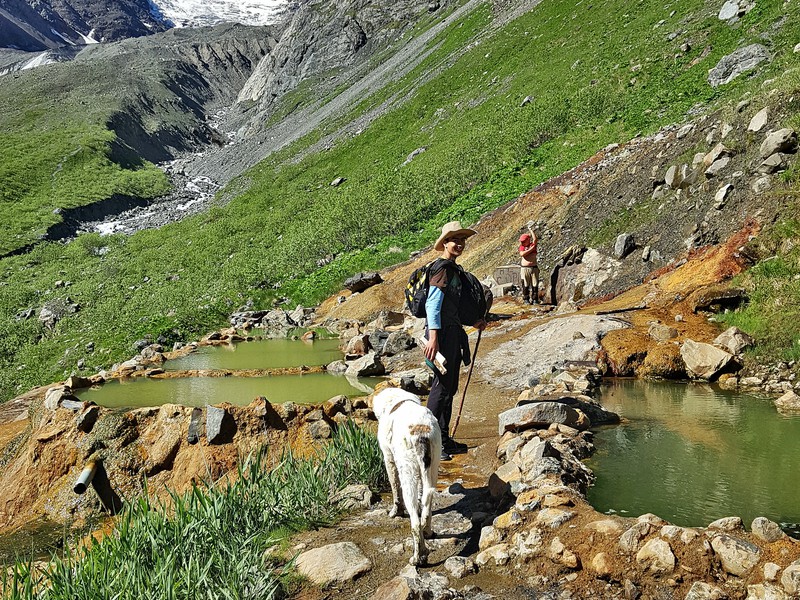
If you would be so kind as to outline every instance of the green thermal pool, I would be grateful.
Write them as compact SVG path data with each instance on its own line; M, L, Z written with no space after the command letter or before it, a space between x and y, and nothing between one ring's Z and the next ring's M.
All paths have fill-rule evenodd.
M628 421L622 425L599 428L595 436L596 453L586 462L598 479L589 492L588 499L599 511L630 516L653 513L675 524L685 526L703 526L721 517L740 516L748 527L754 517L763 516L781 524L784 529L796 536L800 531L800 416L781 416L769 400L741 394L726 393L708 385L623 381L604 386L601 403Z
M341 339L318 339L308 342L283 338L222 345L201 347L185 356L167 361L163 367L168 370L177 370L228 369L235 370L283 368L302 365L313 366L324 365L343 358L339 347Z
M226 402L236 405L247 405L259 396L264 396L273 404L292 402L300 404L321 403L336 395L358 396L368 394L379 380L375 378L351 378L323 373L258 377L189 377L165 379L136 378L112 381L98 387L82 390L77 394L82 401L92 401L101 406L116 408L130 408L156 406L169 403L191 406L201 406Z

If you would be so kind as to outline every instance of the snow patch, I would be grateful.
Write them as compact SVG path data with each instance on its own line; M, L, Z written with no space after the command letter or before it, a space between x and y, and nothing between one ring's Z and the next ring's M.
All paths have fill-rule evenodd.
M84 44L88 45L92 44L96 44L100 42L93 37L95 31L93 28L87 35L81 34L79 32L79 34L83 40Z
M72 46L75 45L74 42L69 39L59 32L53 28L50 29L50 32L62 39L65 43Z
M212 25L224 22L236 22L249 25L265 25L274 23L278 20L281 10L288 4L288 0L156 0L152 2L157 12L152 13L158 18L168 20L177 27L188 27Z
M51 63L55 61L50 58L50 53L46 51L39 54L25 63L20 70L25 70L35 68L47 64Z

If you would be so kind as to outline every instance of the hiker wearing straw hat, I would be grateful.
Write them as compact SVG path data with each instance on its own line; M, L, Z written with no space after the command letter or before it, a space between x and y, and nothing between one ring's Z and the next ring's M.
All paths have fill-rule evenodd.
M451 460L450 452L466 450L466 445L455 442L449 435L454 396L458 390L459 368L462 362L470 364L468 340L459 316L459 307L462 289L461 268L456 262L463 252L468 238L476 234L475 230L462 227L458 220L443 225L441 234L434 244L434 249L441 252L441 256L431 267L429 278L429 293L425 304L427 324L427 342L424 351L427 360L433 365L437 352L445 357L446 374L434 367L434 377L427 405L438 421L443 437L442 460ZM486 325L485 320L476 322L475 327L482 331Z

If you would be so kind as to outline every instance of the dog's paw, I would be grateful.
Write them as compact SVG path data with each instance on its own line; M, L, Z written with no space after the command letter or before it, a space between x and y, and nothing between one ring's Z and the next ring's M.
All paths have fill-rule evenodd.
M402 506L394 505L389 511L388 516L391 518L401 517L405 516L405 512Z
M409 564L413 566L424 566L427 564L428 556L427 554L420 554L418 555L416 554L411 556L409 560Z

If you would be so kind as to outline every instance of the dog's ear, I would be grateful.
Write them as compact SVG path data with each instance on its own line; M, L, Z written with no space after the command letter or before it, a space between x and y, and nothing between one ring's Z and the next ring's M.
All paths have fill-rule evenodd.
M375 417L379 419L384 409L385 402L383 402L379 397L381 392L370 394L367 400L368 407L372 410L375 415Z

